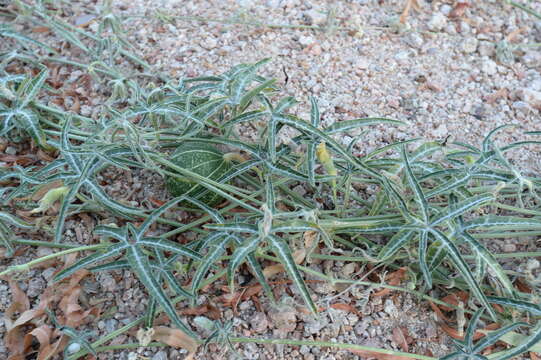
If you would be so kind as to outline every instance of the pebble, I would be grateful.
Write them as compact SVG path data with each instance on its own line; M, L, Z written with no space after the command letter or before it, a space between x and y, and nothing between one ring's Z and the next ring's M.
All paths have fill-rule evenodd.
M267 317L264 313L258 312L254 314L254 316L250 319L249 323L251 324L253 330L257 333L264 333L267 329L269 325L269 323Z
M297 313L295 308L291 306L287 305L279 305L279 307L269 311L269 316L272 320L274 327L282 333L286 334L293 331L296 327L297 317L296 315Z
M4 151L7 155L15 155L17 154L17 150L16 148L12 146L8 146Z
M311 317L305 321L304 326L304 332L308 334L317 334L324 328L329 324L327 317L322 314L315 318Z
M216 47L218 44L218 43L216 39L211 37L207 37L207 38L203 40L199 45L205 49L210 50L216 48Z
M415 48L419 49L423 46L424 42L424 41L422 37L419 33L415 32L412 32L407 35L406 35L404 39L407 44Z
M327 21L327 14L324 13L315 9L312 9L304 13L305 16L309 22L313 25L322 25L326 23Z
M522 89L519 93L521 99L532 107L541 110L541 92L525 88L526 89Z
M527 102L521 101L517 101L512 103L512 108L517 112L522 114L523 115L529 115L532 111L533 110Z
M528 270L532 271L539 268L541 266L540 262L536 259L528 259L526 266Z
M304 35L299 37L298 41L301 45L306 46L304 47L311 45L313 42L314 44L314 38L310 36L304 36Z
M495 44L489 41L480 41L478 47L478 51L481 56L490 57L494 56L495 52Z
M478 40L472 37L468 37L470 38L467 38L462 42L461 47L462 51L467 54L473 53L477 50L478 44Z
M41 277L32 277L29 282L28 284L28 288L26 293L28 297L32 297L31 298L39 296L42 292L46 285L46 284L45 280Z
M247 343L242 347L244 348L243 352L245 357L244 358L248 360L256 360L260 358L260 350L255 343Z
M356 268L356 264L354 263L349 263L345 265L344 265L341 270L342 275L347 278L348 277L352 274L353 274Z
M517 249L516 245L514 244L505 244L503 247L503 251L507 253L511 253L516 251Z
M159 350L152 358L152 360L168 360L168 357L166 352L162 350Z
M440 31L444 28L447 23L447 19L446 16L439 12L437 12L432 16L427 25L429 29L430 30L436 32Z
M368 69L368 68L370 64L369 60L365 58L359 58L356 63L357 69L364 70Z
M299 184L300 185L295 186L292 190L298 194L298 195L302 197L302 196L306 195L307 191L305 187L304 186Z
M398 317L399 310L398 309L394 303L392 299L387 299L384 304L384 312L388 314L390 316L394 318Z
M529 68L534 68L540 65L541 63L541 53L540 51L532 50L528 50L522 57L522 62Z
M432 132L433 136L440 138L448 135L448 131L447 127L445 123L444 123L439 126Z
M482 72L483 72L488 75L495 75L497 72L497 65L493 60L486 58L482 60L481 67Z
M447 4L443 4L440 8L439 10L443 15L448 16L451 12L453 8L449 5Z
M394 55L395 60L400 61L398 62L403 62L407 61L410 55L410 52L408 51L401 51Z

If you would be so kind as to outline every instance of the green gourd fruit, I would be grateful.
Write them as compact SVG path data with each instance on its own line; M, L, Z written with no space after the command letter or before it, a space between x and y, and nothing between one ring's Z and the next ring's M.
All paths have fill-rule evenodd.
M224 154L210 144L193 142L189 142L179 146L173 153L171 158L171 162L178 166L214 181L218 181L230 170L231 166L230 162L224 159ZM196 199L210 206L214 206L220 203L224 200L221 196L209 190L203 186L188 178L182 179L169 176L166 179L166 186L169 191L174 197L186 195Z

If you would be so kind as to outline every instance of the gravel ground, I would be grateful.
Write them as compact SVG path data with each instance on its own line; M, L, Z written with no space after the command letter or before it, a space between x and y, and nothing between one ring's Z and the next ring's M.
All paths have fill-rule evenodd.
M362 155L377 146L414 137L443 140L449 136L453 139L478 145L485 134L496 126L507 124L518 125L502 132L498 139L503 143L523 139L523 131L541 130L541 52L539 47L525 46L541 42L541 22L521 11L495 0L471 2L462 15L456 16L454 1L433 1L422 4L422 11L410 13L407 26L398 26L398 16L404 5L404 0L310 1L288 0L246 1L171 1L118 0L113 3L117 13L126 17L126 37L147 61L171 76L180 77L219 73L238 63L253 62L269 56L273 60L262 70L266 75L279 77L287 93L299 99L298 116L308 117L307 97L311 95L318 97L325 127L340 120L371 116L405 120L409 126L399 128L376 126L355 151ZM319 305L327 309L316 319L303 314L294 300L296 289L280 285L280 307L271 307L264 298L256 296L239 302L237 313L217 300L216 294L207 293L200 298L199 305L209 304L218 308L223 319L233 321L235 333L239 335L280 338L333 341L404 350L397 342L396 328L405 336L410 352L440 356L450 351L449 340L439 328L431 310L409 295L395 294L367 299L372 290L360 287L344 291L326 284L310 283ZM130 272L115 271L88 278L82 284L86 304L103 303L110 311L96 323L101 336L112 331L142 315L147 301L146 293ZM246 359L361 359L349 352L315 348L244 344L236 350ZM150 196L161 200L164 194L140 184L159 184L159 179L143 172L127 177L106 172L102 175L111 196L119 196L135 188L129 199L139 206ZM142 349L100 354L97 359L184 359L186 351L171 349ZM51 266L26 273L19 283L34 306L50 280ZM74 242L86 243L92 240L88 220L76 218L66 222L66 234ZM541 170L541 150L531 147L532 152L514 152L511 158L533 172ZM310 266L342 276L351 276L360 269L338 263L324 262ZM492 244L494 251L525 251L535 249L535 239L524 245L510 239ZM8 308L11 295L6 282L0 282L0 314ZM94 0L74 3L73 11L78 15L95 11ZM270 24L320 25L326 31L281 27L270 28ZM24 263L34 258L35 253L30 252L9 261L0 258L0 265ZM210 345L208 354L198 354L197 359L216 359L223 349ZM330 307L335 303L352 305L356 312ZM117 343L135 341L133 334L116 339ZM90 102L81 106L81 113L92 114ZM501 43L506 39L515 51L510 53ZM203 17L209 21L189 20L185 17ZM261 26L243 26L242 22L257 23ZM529 3L540 11L541 3ZM6 329L0 318L0 334ZM0 354L6 354L0 339ZM341 140L346 143L352 139L345 135ZM37 249L41 256L49 250ZM520 266L509 261L504 266Z
M441 140L449 136L454 140L477 144L491 129L504 124L518 125L502 132L499 141L508 142L523 139L523 131L541 130L539 118L541 107L541 53L539 47L521 47L512 54L499 44L508 38L511 47L541 42L541 21L499 1L472 2L461 17L453 17L453 1L433 1L408 17L408 26L397 26L397 19L405 1L306 1L294 0L242 1L159 1L150 3L142 0L114 2L120 14L131 16L126 23L128 39L138 46L149 62L173 76L196 76L221 72L240 62L254 62L267 57L274 59L264 70L270 77L279 77L284 83L287 74L286 92L304 102L297 107L299 115L307 119L309 110L306 102L310 94L319 98L324 127L340 120L361 117L386 117L406 121L410 126L399 128L384 126L376 127L357 150L362 154L379 145L416 137ZM269 24L306 24L326 27L328 31L259 27L213 22L185 21L186 17L195 17ZM541 151L514 153L512 157L534 171L541 170ZM157 10L171 17L171 23L164 23L154 18ZM327 26L330 21L350 30L339 31ZM333 21L326 14L330 9L336 14ZM541 4L530 3L541 9ZM352 140L345 135L344 142Z

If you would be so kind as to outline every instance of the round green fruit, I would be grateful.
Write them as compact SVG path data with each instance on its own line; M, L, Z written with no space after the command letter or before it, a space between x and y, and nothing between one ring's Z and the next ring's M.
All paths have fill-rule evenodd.
M218 181L230 170L231 166L229 162L224 159L224 154L210 144L204 143L189 142L179 146L172 155L171 162L178 166L214 181ZM187 178L183 179L168 176L166 179L166 186L169 192L175 197L186 195L194 198L210 206L216 205L225 200L219 195L214 193L198 183Z

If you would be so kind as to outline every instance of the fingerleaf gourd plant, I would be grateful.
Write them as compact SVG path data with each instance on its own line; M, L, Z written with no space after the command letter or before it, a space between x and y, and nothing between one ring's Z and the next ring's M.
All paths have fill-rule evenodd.
M10 255L22 244L64 249L25 265L15 265L0 272L4 276L70 251L81 252L77 261L54 275L58 283L82 268L95 272L121 270L131 271L146 290L150 300L142 317L110 336L118 335L137 325L152 327L158 314L164 311L173 325L195 339L200 336L176 310L194 305L205 286L224 284L236 291L240 272L262 287L271 307L275 301L269 269L278 269L298 290L297 304L316 314L322 303L311 291L306 275L335 284L386 286L359 278L345 279L322 273L311 263L317 259L374 263L389 269L408 267L407 291L426 299L431 289L465 291L473 295L461 311L472 315L465 338L448 358L483 358L479 351L517 331L523 337L497 359L505 359L527 351L541 339L541 326L528 327L516 319L529 312L532 326L541 314L536 296L540 283L529 273L507 268L490 243L493 239L516 238L525 241L541 234L540 179L507 159L508 151L539 145L538 132L525 133L526 140L498 147L494 139L503 126L489 133L479 147L459 142L429 142L416 138L366 150L363 157L356 155L356 146L364 146L364 131L344 145L342 134L376 125L403 127L408 124L387 118L364 118L340 121L324 127L316 98L303 99L311 106L308 118L297 117L292 110L305 105L291 96L282 96L276 80L262 76L272 60L238 65L223 73L177 80L156 72L126 44L117 16L107 16L111 31L107 40L65 21L39 0L35 6L19 2L14 8L24 13L26 21L48 24L52 32L87 56L88 63L56 56L55 48L2 26L0 32L13 41L13 51L0 54L0 135L15 143L26 137L50 156L30 166L16 166L0 169L0 239ZM45 102L40 97L47 91L51 65L82 69L94 83L104 85L107 104L96 116L88 117ZM137 173L157 175L163 182L142 184L157 193L168 188L166 201L122 199L108 193L104 173ZM98 220L86 245L76 244L66 235L68 219L87 212ZM498 331L475 343L472 335L480 321L489 319L503 325ZM67 358L73 360L99 350L108 335L93 342L85 337L85 346ZM22 239L20 235L41 231L44 241ZM12 72L14 64L33 70L24 75ZM231 343L230 335L223 331L212 337ZM532 289L530 293L515 285L518 279ZM117 56L134 66L118 67ZM6 11L12 21L19 21L13 9ZM180 209L189 215L180 222ZM179 235L186 235L182 244L177 241ZM40 216L53 219L48 224Z

